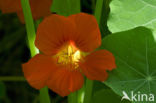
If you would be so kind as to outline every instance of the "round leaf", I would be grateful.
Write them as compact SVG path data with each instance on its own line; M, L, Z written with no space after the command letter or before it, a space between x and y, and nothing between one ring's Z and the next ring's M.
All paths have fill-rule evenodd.
M111 52L112 52L115 57L116 61L117 67L116 69L109 73L109 77L105 84L112 88L116 93L122 96L123 96L123 91L124 91L130 96L132 91L135 93L141 93L149 95L149 93L156 95L156 42L153 37L152 33L150 30L143 27L139 27L132 30L117 33L110 35L103 39L102 48L105 48Z
M156 8L156 0L112 0L111 4L110 5L111 10L110 15L108 22L108 26L110 31L113 32L117 32L127 30L140 26L145 26L149 28L154 29L156 30L156 12L155 14Z

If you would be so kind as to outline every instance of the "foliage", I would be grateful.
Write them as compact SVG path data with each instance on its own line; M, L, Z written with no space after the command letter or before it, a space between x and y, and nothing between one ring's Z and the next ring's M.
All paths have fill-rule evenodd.
M116 59L117 67L117 69L112 72L109 73L110 75L109 79L105 82L108 86L112 88L116 93L122 96L122 92L125 91L131 98L131 91L135 92L133 93L138 93L138 92L142 93L147 94L153 93L155 96L156 92L156 84L155 80L156 74L155 66L156 68L155 62L156 56L156 44L152 34L151 30L148 29L143 27L139 27L134 29L122 32L112 34L103 39L102 49L103 47L105 48L113 53Z

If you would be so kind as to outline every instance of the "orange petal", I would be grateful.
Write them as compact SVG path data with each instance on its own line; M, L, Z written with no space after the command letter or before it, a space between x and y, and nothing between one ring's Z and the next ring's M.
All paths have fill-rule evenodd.
M96 20L94 16L92 15L87 14L83 13L78 13L80 14L72 15L69 17L71 21L72 20L74 23L75 21L77 33L75 34L74 35L75 42L77 47L83 51L86 52L90 52L97 48L97 47L101 45L101 36L99 28Z
M50 15L51 13L50 9L52 4L52 0L30 0L30 4L33 17L35 20L40 18L43 17Z
M82 88L84 82L84 78L80 72L78 71L72 71L72 73L70 73L70 85L69 89L71 92L75 92L75 91L80 89L81 88Z
M85 61L84 61L80 63L80 67L82 68L82 72L90 79L93 80L97 80L102 81L106 80L107 76L107 74L106 70L111 70L115 68L116 68L115 59L113 55L109 51L105 50L98 50L100 51L96 51L92 53L84 58Z
M45 17L51 14L50 8L52 4L52 0L30 0L30 3L32 15L34 20L40 19L41 17ZM21 22L24 23L24 17L22 9L21 11L17 12L17 14Z
M38 48L44 53L48 55L52 55L56 54L61 47L67 42L70 40L72 34L73 36L74 34L74 24L67 18L66 17L53 14L52 15L44 19L43 22L40 23L37 31L37 34L35 43Z
M22 24L23 23L24 24L25 23L23 11L18 11L17 14L18 17Z
M37 89L43 88L45 86L47 81L52 74L56 69L56 68L53 62L51 57L45 56L41 54L38 54L28 61L29 62L22 65L23 69L24 75L31 86Z
M21 4L20 0L0 0L0 8L2 11L2 13L11 13L22 10L21 5Z
M51 77L47 83L48 87L55 92L64 97L65 96L69 95L70 93L75 91L79 89L83 86L83 78L82 74L78 71L70 71L64 68L61 68L57 70Z

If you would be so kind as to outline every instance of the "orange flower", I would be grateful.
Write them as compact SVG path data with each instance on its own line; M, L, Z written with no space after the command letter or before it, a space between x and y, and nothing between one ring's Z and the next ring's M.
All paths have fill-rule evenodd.
M84 75L90 79L93 80L105 81L107 77L107 70L111 70L116 68L114 56L107 50L103 50L93 51L101 45L101 38L99 29L98 25L94 16L83 13L78 14L67 17L56 15L52 15L44 19L42 23L38 26L37 35L35 43L37 47L41 50L42 54L38 54L32 58L29 62L23 65L24 74L31 86L37 89L43 88L44 86L48 86L52 90L62 96L66 96L71 93L81 88L83 85L84 80L83 75Z
M29 0L30 2L31 9L33 17L35 20L40 18L43 17L47 16L51 14L50 9L52 2L52 0ZM21 0L0 0L0 8L2 11L2 13L17 13L18 16L21 22L24 23L24 17L21 5Z

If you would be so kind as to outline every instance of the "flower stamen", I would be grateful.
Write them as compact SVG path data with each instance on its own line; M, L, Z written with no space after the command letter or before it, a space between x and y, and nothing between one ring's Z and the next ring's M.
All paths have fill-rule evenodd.
M77 69L79 67L78 63L81 58L81 54L80 50L77 49L74 45L70 44L69 44L65 46L64 46L56 56L57 58L57 63L60 64L64 65L69 66L70 69Z

